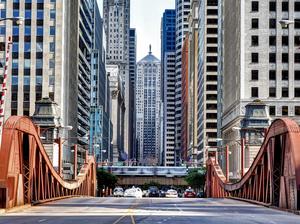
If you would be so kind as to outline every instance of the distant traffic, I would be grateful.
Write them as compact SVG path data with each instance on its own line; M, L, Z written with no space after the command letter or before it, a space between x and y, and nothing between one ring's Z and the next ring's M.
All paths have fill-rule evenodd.
M116 187L113 191L113 196L116 197L131 197L135 198L150 197L158 197L162 198L166 197L167 198L190 198L203 197L202 191L197 193L190 187L184 190L180 189L176 189L172 187L168 188L164 188L160 189L156 186L150 186L147 190L143 190L139 187L132 186L132 187L125 189L121 187Z

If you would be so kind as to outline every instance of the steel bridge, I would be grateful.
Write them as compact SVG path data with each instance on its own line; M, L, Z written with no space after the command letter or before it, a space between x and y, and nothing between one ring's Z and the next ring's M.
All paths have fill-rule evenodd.
M2 137L2 142L0 152L0 208L10 208L26 204L44 203L53 200L77 196L95 196L96 192L96 166L94 158L90 157L84 165L76 179L72 181L63 180L60 174L53 167L41 142L38 129L29 118L25 117L12 116L6 122L3 128ZM206 191L207 197L216 198L235 198L257 203L262 205L271 206L292 210L300 210L300 129L298 124L291 120L287 119L278 119L273 122L266 135L264 142L253 163L248 171L238 183L228 183L215 157L210 157L207 162L207 172Z
M76 179L72 181L67 181L63 180L60 174L53 167L51 163L40 139L38 128L32 122L28 117L11 116L6 122L3 128L2 136L2 140L0 152L0 208L10 208L21 205L47 202L52 200L75 196L96 196L96 167L94 157L89 157L87 162L84 165Z
M300 209L300 129L297 123L289 119L278 119L273 122L267 133L264 141L255 159L247 173L243 176L239 182L235 183L227 182L225 177L215 157L209 158L207 162L207 168L206 191L207 197L218 198L222 198L231 197L245 200L267 206L273 206L294 211Z

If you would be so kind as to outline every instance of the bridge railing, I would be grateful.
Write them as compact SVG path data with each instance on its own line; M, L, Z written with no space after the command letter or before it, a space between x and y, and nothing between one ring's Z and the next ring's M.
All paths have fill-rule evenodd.
M238 183L231 183L227 182L221 168L215 158L209 158L207 163L206 193L208 197L214 197L218 198L227 197L233 197L247 200L262 204L293 210L300 210L300 129L297 123L289 119L279 119L274 121L270 127L263 143L259 151L250 168Z
M42 144L36 127L29 118L23 117L11 116L6 122L3 129L2 142L0 152L0 208L10 208L26 204L39 203L61 198L75 196L96 196L96 167L94 158L90 156L88 161L82 168L78 177L72 181L64 181L54 168Z

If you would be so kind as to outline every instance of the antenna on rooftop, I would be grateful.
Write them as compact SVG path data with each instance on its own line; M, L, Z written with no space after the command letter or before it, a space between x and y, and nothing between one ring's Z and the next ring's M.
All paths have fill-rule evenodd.
M152 48L150 43L149 48L149 54L152 54L151 48Z

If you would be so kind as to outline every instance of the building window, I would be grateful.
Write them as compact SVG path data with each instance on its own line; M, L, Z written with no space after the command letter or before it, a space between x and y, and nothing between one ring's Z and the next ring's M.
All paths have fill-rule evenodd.
M289 59L289 57L288 53L282 53L282 63L288 63Z
M55 26L50 26L50 35L53 36L55 35Z
M300 53L295 53L294 59L295 61L295 63L300 63Z
M252 21L252 29L258 29L259 27L259 22L258 18L253 18Z
M300 116L300 106L295 106L295 114L296 116Z
M269 28L271 29L275 29L276 27L276 19L269 19Z
M282 87L282 97L286 98L289 97L289 91L288 87Z
M282 46L288 46L289 44L289 37L287 36L282 36Z
M50 52L55 52L55 42L50 42L49 49L50 47Z
M269 80L276 80L276 70L270 70L269 73Z
M295 36L294 38L294 42L295 46L298 46L296 47L300 46L300 36ZM299 1L299 3L300 3L300 2Z
M298 12L300 11L300 2L295 2L294 7L295 11Z
M252 1L252 5L251 9L252 7L252 12L258 12L259 10L259 2L257 1Z
M295 20L294 27L295 29L299 29L300 27L300 19L295 19L294 22Z
M258 70L252 70L251 73L251 80L258 80Z
M274 116L276 115L276 107L274 106L269 106L269 115Z
M276 87L270 87L269 90L269 97L276 97Z
M300 97L300 88L298 87L299 88L295 88L294 95L294 97Z
M43 26L37 26L36 35L39 36L43 36Z
M270 2L269 3L269 11L276 11L276 1L272 1Z
M43 20L44 15L44 11L42 10L37 10L37 19Z
M288 114L288 106L282 106L282 114L283 116L287 116Z
M269 63L276 63L276 53L269 53Z
M50 19L55 19L56 15L55 9L51 9L50 12Z
M251 55L251 59L252 63L258 63L259 61L259 57L258 53L252 53Z
M251 39L251 45L254 46L258 46L259 44L259 37L255 35L256 36L252 36Z
M252 87L251 90L251 97L254 98L258 98L258 87Z
M282 70L282 80L289 80L289 71L287 70Z
M295 70L294 75L294 79L296 80L300 80L300 70Z
M12 102L13 101L17 101L18 99L18 92L12 92L11 97Z
M289 11L289 2L288 1L284 1L283 3L282 1L282 11Z
M269 36L269 46L276 46L276 36Z

